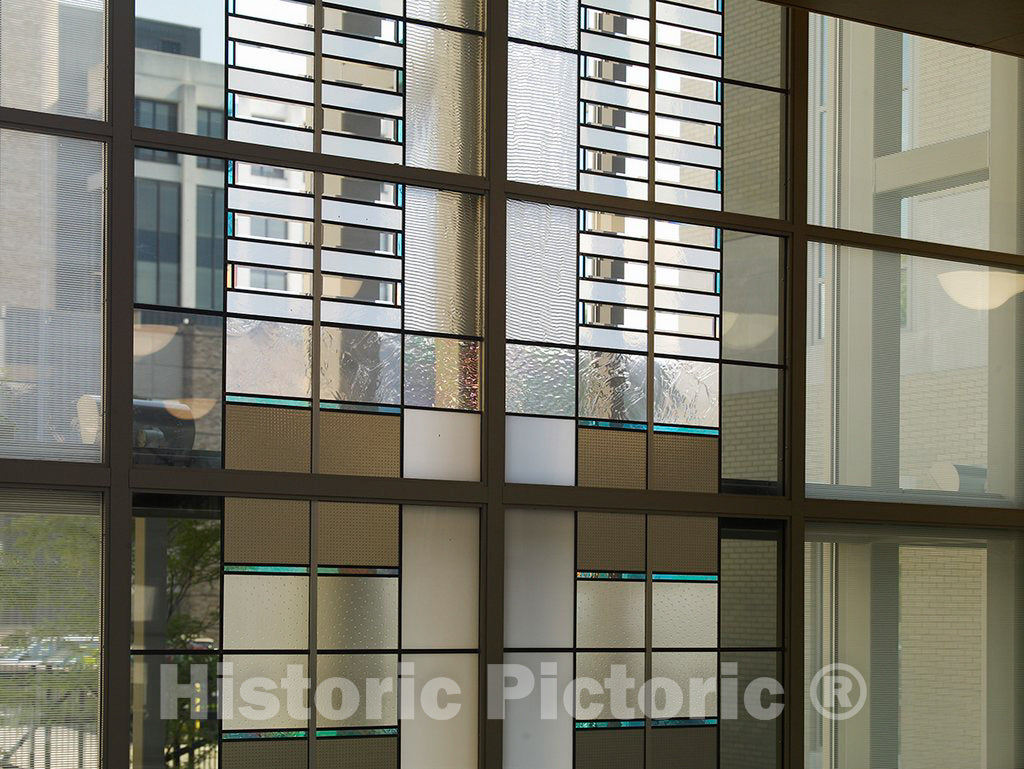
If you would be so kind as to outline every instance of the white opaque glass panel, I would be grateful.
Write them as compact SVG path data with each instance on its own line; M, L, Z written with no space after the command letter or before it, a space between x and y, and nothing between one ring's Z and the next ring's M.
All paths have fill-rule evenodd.
M667 2L658 2L656 6L656 14L659 21L715 32L720 32L722 28L722 16L712 12L704 11Z
M574 209L513 200L507 204L507 337L511 339L572 345L576 339L577 215Z
M272 655L261 654L225 654L223 658L224 669L232 671L229 681L235 706L231 715L222 714L222 726L224 730L259 729L305 729L308 720L290 717L287 705L287 692L279 683L291 673L297 674L291 677L303 681L308 679L308 656L304 654ZM269 678L278 686L260 695L262 706L242 707L245 703L241 690L247 681L256 678ZM266 718L270 711L275 711L276 715ZM299 702L307 703L306 697L302 697Z
M569 647L573 645L574 583L575 569L575 520L572 511L554 510L510 510L505 515L505 600L504 604L505 646L526 648Z
M636 42L585 32L581 32L580 49L585 52L617 59L627 60L644 64L648 62L649 47L646 43Z
M291 267L302 269L312 270L313 251L309 248L281 245L269 243L229 239L227 244L228 256L229 261L247 262L272 266Z
M530 483L564 485L575 485L575 456L576 428L574 420L536 417L509 416L506 420L506 481L510 483Z
M579 284L579 298L583 300L647 306L647 289L639 286L625 285L613 282L581 280Z
M718 644L718 585L714 583L660 582L656 581L652 586L652 643L655 648L715 648Z
M569 653L506 653L504 660L509 669L518 673L513 666L524 666L533 677L535 684L526 697L507 701L503 726L503 766L507 769L570 769L573 765L573 746L574 732L572 715L559 702L556 706L554 718L542 718L541 677L554 682L558 694L566 690L573 678L573 655Z
M657 308L675 310L687 312L714 314L719 314L721 307L721 299L716 295L697 294L658 288L655 292L655 304Z
M583 125L580 129L580 144L584 146L637 155L646 155L648 151L648 142L646 137L632 135L614 130L607 130Z
M627 88L604 82L599 82L591 80L581 80L579 84L580 98L584 100L645 111L649 108L649 99L646 90Z
M401 665L411 665L414 681L412 718L401 721L401 749L400 766L406 769L476 769L478 762L478 658L476 654L408 654L402 656ZM450 690L438 695L440 705L459 706L455 715L445 720L423 711L423 685L440 678L450 679L459 690L457 694ZM434 698L428 695L427 701L433 704Z
M655 198L657 202L715 210L722 210L722 198L720 193L701 190L657 185Z
M595 648L618 647L642 648L644 644L645 582L639 581L596 580L578 580L576 587L576 646L583 648Z
M713 77L721 77L722 71L722 60L716 57L707 56L664 48L659 48L657 54L657 65Z
M628 351L646 352L647 348L647 332L631 331L625 331L613 329L586 327L579 327L579 341L581 346L586 346Z
M479 511L474 508L450 508L405 506L403 510L402 531L402 619L401 632L403 648L476 648L478 633L479 547Z
M659 718L712 718L718 716L717 689L718 665L718 655L713 652L652 652L652 677L665 678L677 683L682 693L682 698L665 699L664 711L656 713ZM744 695L740 690L739 697Z
M722 113L721 104L705 102L658 93L656 97L656 110L659 114L663 114L671 117L702 121L706 123L721 123Z
M655 335L655 352L660 355L672 355L715 359L719 358L720 344L717 340Z
M717 291L717 275L714 271L697 270L657 265L656 270L656 285L696 291L709 292Z
M641 199L647 199L647 182L591 173L580 174L579 186L581 190L594 193Z
M403 60L403 46L368 40L362 40L349 36L338 36L326 33L323 37L323 53L327 55L345 57L372 63L397 67L401 67Z
M402 146L398 144L365 140L357 138L324 134L322 138L322 151L328 154L351 157L385 163L398 164L402 163Z
M321 304L322 320L326 322L370 326L394 329L401 329L401 310L398 308L367 304L324 301Z
M404 477L472 481L480 481L480 414L405 409L403 413L404 444L403 459Z
M700 146L660 139L656 143L656 152L657 158L682 163L694 163L709 166L720 166L722 162L722 153L720 149L713 147Z
M285 318L297 320L312 320L312 301L309 299L229 291L227 295L227 308L229 312L250 315L258 315L276 318Z
M307 81L273 75L266 73L241 70L231 68L228 75L228 83L231 90L258 94L267 97L278 97L303 102L311 103L313 99L313 84Z
M313 52L313 30L295 28L249 18L242 18L235 16L228 16L228 34L231 38L275 45L309 52Z
M290 149L313 151L313 132L264 124L251 123L234 120L228 120L228 138L237 141L268 145Z
M685 266L716 270L720 269L721 263L720 251L707 249L693 248L662 243L656 243L655 248L655 258L656 262L681 266Z
M308 647L308 577L258 574L225 574L223 582L223 625L224 649L300 649Z
M361 90L356 88L331 84L323 84L322 89L323 103L327 106L347 108L384 114L396 117L402 117L404 108L404 98L400 95Z
M572 54L532 46L510 43L508 47L508 177L513 180L571 189L576 188L578 113L577 91L578 75L578 57Z
M377 227L398 230L403 228L403 215L401 209L377 205L370 205L338 200L325 199L322 203L322 215L325 220L371 227Z
M402 263L400 259L373 256L362 254L324 250L322 254L322 267L325 272L340 273L400 280L402 275Z

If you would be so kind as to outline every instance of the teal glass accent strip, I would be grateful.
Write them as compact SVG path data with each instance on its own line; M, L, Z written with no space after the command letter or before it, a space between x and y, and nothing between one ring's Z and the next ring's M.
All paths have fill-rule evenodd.
M404 202L404 184L397 184L397 208L403 208ZM399 22L400 26L404 24L403 22Z
M712 726L717 725L719 719L713 718L705 719L658 719L652 720L652 727L683 727L706 726Z
M335 738L381 736L398 736L398 727L381 727L379 728L343 729L316 729L316 738Z
M229 185L233 184L234 176L234 160L227 160L227 181ZM230 212L228 216L230 220Z
M230 732L226 731L222 733L222 739L227 740L245 740L268 739L294 739L307 737L307 730L266 730L268 731L245 732Z
M715 289L716 293L721 294L721 272L716 272L715 277Z
M396 568L376 568L354 567L341 567L319 566L317 570L317 574L323 576L343 575L366 576L388 576L395 577L399 576L399 570Z
M699 582L706 582L717 583L719 579L718 575L675 574L661 573L655 573L651 575L653 581Z
M646 424L642 423L628 422L622 422L607 420L581 419L577 421L581 427L607 428L617 429L640 430L646 430Z
M397 143L403 143L404 139L403 137L404 131L404 122L402 119L398 119L397 124Z
M227 395L226 400L230 403L238 403L256 405L263 405L282 406L302 408L310 408L311 403L309 400L259 396Z
M233 212L228 211L227 216L227 234L229 237L233 236L233 227L234 221ZM229 172L229 184L231 184L231 175Z
M401 407L396 406L365 404L355 404L330 401L320 401L320 409L327 410L346 411L370 413L393 414L397 415L401 413Z
M644 581L646 576L644 573L628 572L609 572L587 571L577 571L576 575L577 579L592 580L615 580L638 581Z
M223 568L224 573L272 574L309 575L309 566L282 566L225 564Z
M578 730L614 728L643 728L646 723L642 720L633 720L629 721L577 721L574 727Z
M703 428L667 425L654 425L654 432L671 433L677 433L697 435L719 436L721 431L717 428Z

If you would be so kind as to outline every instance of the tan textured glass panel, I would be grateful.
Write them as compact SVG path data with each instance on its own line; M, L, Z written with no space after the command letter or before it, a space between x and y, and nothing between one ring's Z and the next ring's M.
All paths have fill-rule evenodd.
M373 737L322 739L317 739L317 769L394 769L398 759L398 736L389 737Z
M645 566L645 519L642 514L624 513L580 512L577 519L577 569L586 570L643 571Z
M309 503L304 501L260 499L226 498L224 508L224 561L228 563L270 563L274 564L309 563Z
M655 433L653 437L653 453L650 470L651 474L650 488L658 490L718 493L718 438L711 436L701 436L673 433Z
M223 648L232 650L303 649L308 646L309 577L305 576L270 574L233 573L224 575L223 590Z
M685 769L716 769L717 763L718 733L716 727L691 727L687 728L665 728L653 729L649 734L646 749L647 769L664 769L668 767L680 765L680 757L686 756Z
M779 644L779 578L778 543L773 539L733 538L723 535L721 546L722 563L720 589L721 646L746 648L755 647L772 647Z
M343 650L395 649L398 645L398 578L371 576L322 576L317 578L317 645L318 649Z
M783 118L786 101L782 95L771 91L729 84L725 84L723 102L724 204L725 210L776 218L781 212L781 189L783 133Z
M289 472L310 472L310 414L309 410L232 404L226 406L225 453L225 468Z
M295 652L288 654L251 653L247 654L224 654L223 662L232 666L233 677L222 679L228 696L232 697L236 706L230 714L226 709L221 713L223 730L262 729L306 729L307 720L301 710L291 709L294 715L290 714L287 705L289 693L279 682L289 676L289 667L298 666L298 676L304 678L308 676L308 654ZM250 709L237 706L243 701L242 689L246 681L256 677L265 677L279 683L274 689L266 689L260 700L266 704L263 709L254 707ZM299 692L298 700L301 707L305 707L309 699L307 690Z
M725 0L724 5L724 48L723 60L725 78L774 87L784 87L786 79L783 42L787 11L782 7L757 0Z
M274 740L256 739L243 741L235 740L225 740L221 746L221 769L253 769L257 768L276 769L307 769L308 745L306 739L286 740Z
M718 644L718 584L713 582L692 582L658 581L652 584L652 612L651 633L652 645L656 648L715 648Z
M781 766L783 718L758 719L746 707L740 706L736 718L723 718L720 722L720 769L774 769ZM721 667L735 665L737 692L746 692L751 683L759 678L769 678L778 681L781 671L781 654L770 652L723 652L720 656ZM960 722L966 722L963 709L964 700L952 697L957 703L955 713L946 723L957 724L949 730L957 735L945 744L951 747L962 745L965 736ZM935 678L931 678L922 692L926 702L935 701L936 679L945 687L950 683L948 671L944 670ZM784 697L763 692L761 700L762 707L784 702ZM936 766L973 765L947 760L929 750L937 758L929 765ZM902 732L898 741L906 750L907 744L925 746ZM934 705L921 707L934 725ZM859 726L878 711L865 708ZM907 724L906 716L901 712L897 719L902 723ZM850 733L839 726L842 738L848 738ZM906 694L901 695L892 693L906 704ZM869 764L875 766L895 766L895 763ZM851 697L856 697L857 687L855 683ZM825 723L836 724L832 719ZM846 726L850 721L840 721Z
M648 519L647 527L648 539L647 564L651 572L688 573L718 573L718 523L716 518L651 515Z
M321 472L334 474L385 477L398 477L400 472L400 443L401 417L390 415L321 411L319 459Z
M320 502L318 509L318 561L321 565L354 566L399 567L399 509L397 505L354 503Z
M577 718L589 720L618 718L625 719L635 717L638 711L633 713L622 710L623 705L628 709L636 709L640 704L638 700L638 691L645 679L644 671L645 655L642 651L618 651L614 652L589 652L576 654L575 678L590 678L602 683L613 675L613 667L625 667L625 677L633 679L634 684L626 690L624 700L617 699L613 705L612 694L608 686L602 693L591 695L577 703ZM603 709L595 714L593 710L599 706Z
M583 428L578 430L578 485L592 487L645 488L646 460L646 434L641 431L633 431Z
M591 729L577 730L575 734L575 769L641 769L644 765L644 728L632 729Z
M396 682L398 675L398 654L320 654L317 658L318 687L333 678L343 678L355 685L358 692L358 705L352 715L346 715L354 703L346 701L345 688L338 686L324 687L317 709L317 727L322 728L343 728L395 726L398 722L397 701L397 685L388 692L381 691L378 710L377 696L371 691L369 681L374 678L382 682L389 678ZM368 704L369 698L374 700Z
M610 648L642 648L644 644L645 583L633 580L588 580L576 580L576 647L597 649Z

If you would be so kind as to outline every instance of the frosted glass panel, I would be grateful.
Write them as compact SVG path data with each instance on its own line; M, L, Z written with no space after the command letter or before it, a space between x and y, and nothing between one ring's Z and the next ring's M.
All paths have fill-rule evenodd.
M654 647L669 648L715 648L718 644L718 585L713 583L655 582L653 586L652 627L652 641Z
M405 99L406 129L406 161L408 165L469 174L482 174L484 170L483 111L483 37L454 31L407 24L405 55L406 71Z
M233 701L236 705L231 716L225 713L222 718L223 730L260 729L303 729L307 727L307 719L290 717L288 710L286 690L280 686L280 682L287 677L301 680L293 687L301 689L301 681L308 678L308 657L304 654L272 655L263 654L251 655L225 654L222 660L225 666L230 665L232 693ZM277 683L277 687L259 695L269 701L264 709L256 706L250 708L238 707L245 702L240 691L246 681L254 678L268 678ZM300 703L304 706L307 702L308 689L300 697ZM269 718L265 717L269 711L276 711L276 715Z
M405 506L403 510L402 535L402 642L403 648L476 648L478 635L479 567L479 511L474 508L453 508Z
M722 284L722 331L723 359L774 364L780 363L780 291L772 289L780 286L781 258L781 241L773 237L728 231L723 233L724 280Z
M506 705L503 726L503 766L507 769L537 769L544 766L553 769L571 769L573 762L573 717L559 703L553 719L541 719L541 687L537 684L525 698L509 701ZM543 672L547 680L554 680L558 692L563 692L573 679L573 655L569 653L506 653L504 660L506 665L523 665L533 674L535 681L539 682ZM549 675L553 665L555 676Z
M511 483L525 483L573 485L575 481L575 459L576 425L575 420L510 416L506 420L506 482Z
M604 693L589 697L588 705L595 708L601 707L600 712L591 712L578 704L576 718L589 720L600 719L627 719L642 717L638 707L638 690L646 679L644 672L644 652L594 652L592 653L577 653L576 658L576 677L594 679L603 687ZM613 667L624 667L625 677L633 679L633 685L626 690L624 702L613 705L609 688L603 682L613 676ZM620 675L621 671L616 671L615 675ZM627 709L623 712L622 705Z
M406 186L405 217L405 272L404 276L405 328L411 330L474 336L483 335L483 263L484 205L482 196Z
M471 481L478 481L480 477L480 414L410 409L403 410L403 473L405 477Z
M405 405L411 406L466 410L478 410L480 406L480 343L476 341L406 335L405 341L405 364L404 375Z
M512 200L507 206L507 335L509 339L570 345L576 342L577 219L575 209Z
M343 715L351 706L340 687L335 687L331 690L325 687L321 696L323 702L317 701L317 726L321 728L336 728L377 727L398 725L397 700L397 686L391 687L391 691L384 691L385 685L380 687L379 713L368 712L367 679L398 679L398 654L318 654L317 659L317 674L319 683L334 678L344 678L356 686L359 694L358 706L350 716ZM376 694L370 694L375 698L372 707L376 708Z
M572 512L545 510L507 510L505 517L505 602L504 627L506 647L563 648L573 646L574 578L574 516Z
M413 718L401 721L401 766L441 769L476 769L478 762L478 659L476 654L408 654L402 656L402 664L412 664L415 675ZM456 703L460 705L457 715L447 720L438 720L423 713L421 694L424 683L439 677L451 679L459 689L459 694L440 695L440 702Z
M304 648L308 647L308 577L252 574L226 574L224 578L223 597L223 625L224 649L281 649Z
M226 322L227 346L226 375L226 390L233 393L310 398L311 326L233 317L229 317Z
M565 48L576 49L579 30L578 3L574 0L511 0L508 4L508 34L510 38L516 38Z
M661 358L655 358L655 389L654 422L666 424L711 427L717 427L719 423L719 367L717 363Z
M506 411L510 413L561 416L575 416L575 355L572 349L507 344L506 349Z
M106 80L106 3L102 0L90 2L70 3L59 0L4 0L0 18L0 106L86 118L102 119L105 114Z
M572 189L576 189L577 173L576 149L578 126L577 90L578 58L575 54L511 43L508 47L508 176L512 180Z
M322 649L393 649L398 647L398 578L367 576L322 576L317 579L317 648Z
M0 131L0 269L4 275L0 296L0 455L17 458L97 462L101 459L104 436L103 345L104 197L100 184L104 170L103 146L98 143L5 130ZM14 16L25 24L23 35L37 28L32 13L43 13L38 4L15 4ZM8 1L4 0L2 15L3 52L0 66L8 65L8 45L13 20L8 18ZM42 3L56 18L58 8L72 12L79 10L55 3ZM9 86L4 72L2 89Z
M577 646L585 648L620 647L644 647L645 584L641 581L596 580L577 580L576 597Z
M652 676L671 680L678 683L683 693L682 701L668 699L665 704L666 712L659 712L658 716L664 718L712 718L718 716L717 701L718 656L715 652L652 652ZM739 694L741 699L743 695L742 689ZM743 707L742 700L738 706Z
M579 355L579 417L646 422L646 358L642 356L590 350L580 350Z
M399 334L362 329L323 327L321 331L321 399L326 400L389 404L400 404L401 358L401 339Z

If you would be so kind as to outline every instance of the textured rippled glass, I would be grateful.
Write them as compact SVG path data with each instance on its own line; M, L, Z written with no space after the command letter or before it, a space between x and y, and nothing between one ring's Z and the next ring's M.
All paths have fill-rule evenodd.
M398 647L398 579L390 577L364 576L322 576L317 578L317 648L322 649L393 649Z
M473 336L481 336L483 331L483 268L484 202L482 196L407 186L405 206L405 271L404 278L405 328L411 330Z
M521 201L511 200L507 206L507 249L506 334L509 339L571 345L576 343L577 215L574 209Z
M532 46L510 43L508 49L508 175L511 180L572 189L577 187L578 89L578 58L575 54Z
M404 401L406 406L468 410L478 410L480 405L480 343L477 341L407 335L405 340Z
M400 403L401 362L401 338L399 334L362 329L323 327L321 331L321 399L326 400L390 404Z
M508 36L533 42L573 49L577 47L579 19L577 2L566 0L510 0L508 4Z
M481 36L408 23L406 33L405 60L406 64L405 97L406 165L477 175L484 173L483 40Z
M555 416L573 416L575 412L575 352L570 349L510 344L506 345L506 411L510 413Z
M105 114L106 79L106 3L102 0L72 3L59 0L3 0L0 12L0 106L86 118L102 119Z
M617 647L644 648L645 583L640 581L604 580L578 580L576 594L576 646L583 648L598 648Z
M298 649L308 647L308 576L284 576L276 574L225 574L223 582L223 633L225 649Z
M719 425L719 364L710 362L656 358L654 369L654 419L657 423L694 426L715 427Z
M233 393L309 398L311 391L311 326L229 317L226 324L227 344L226 373L226 391Z
M718 646L718 585L714 583L655 582L652 587L652 642L654 647L665 648L712 648Z
M105 412L103 377L104 237L103 144L6 130L0 132L0 270L4 276L0 289L0 455L17 458L100 462L104 440L102 416Z
M579 350L579 417L645 422L647 390L646 373L646 356L590 350Z
M727 277L722 285L722 357L731 360L776 364L780 362L780 323L779 319L780 297L781 241L774 237L727 231L723 235L723 251L724 273Z
M419 19L456 27L478 30L482 31L484 27L484 2L480 0L406 0L405 7L406 16L410 19Z

